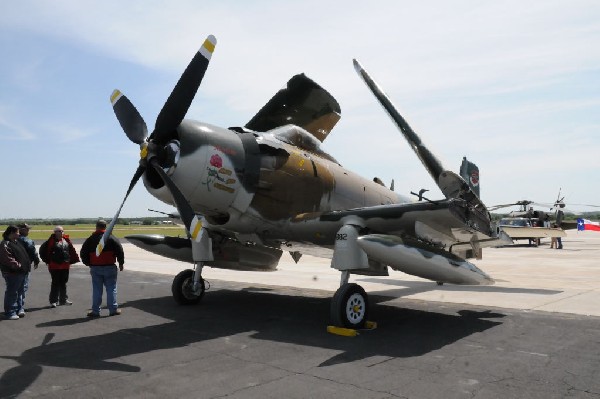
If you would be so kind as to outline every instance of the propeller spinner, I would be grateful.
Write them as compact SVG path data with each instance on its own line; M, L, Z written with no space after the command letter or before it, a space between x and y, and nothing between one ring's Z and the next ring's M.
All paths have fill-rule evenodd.
M173 143L173 136L177 128L183 120L201 83L206 71L217 41L213 35L209 35L184 71L162 108L157 118L153 132L147 137L147 125L135 107L127 97L116 89L110 97L114 112L127 137L136 144L140 145L140 164L134 174L124 198L116 213L101 239L96 249L96 255L99 256L103 249L105 241L111 234L123 206L128 196L137 182L144 173L149 165L156 171L173 197L189 236L195 240L199 240L202 223L181 192L163 169L175 161L177 153L177 144Z

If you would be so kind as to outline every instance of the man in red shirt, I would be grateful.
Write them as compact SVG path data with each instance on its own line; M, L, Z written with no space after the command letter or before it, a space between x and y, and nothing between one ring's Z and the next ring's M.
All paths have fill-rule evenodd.
M107 225L106 221L102 220L98 220L96 224L96 231L89 237L85 240L80 252L83 263L90 267L90 272L92 279L92 287L93 291L92 308L87 316L93 318L100 316L100 309L102 302L103 287L106 287L107 301L107 305L110 316L119 315L122 311L118 308L117 297L117 261L119 266L119 270L123 272L124 264L124 254L122 246L117 238L111 235L107 238L101 255L96 257L96 248L106 229Z

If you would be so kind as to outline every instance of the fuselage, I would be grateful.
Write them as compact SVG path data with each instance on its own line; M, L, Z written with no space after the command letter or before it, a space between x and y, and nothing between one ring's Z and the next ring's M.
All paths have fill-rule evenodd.
M331 246L335 238L335 231L329 232L323 224L319 224L319 232L313 229L310 222L311 216L325 212L370 206L403 203L411 201L380 184L362 177L342 167L328 154L321 150L317 139L305 130L293 125L288 125L263 133L242 130L236 131L185 119L177 129L179 151L177 163L168 169L168 173L196 212L206 216L211 229L235 232L239 235L271 240L283 239ZM159 179L148 172L144 176L144 184L150 193L163 202L174 205L171 195ZM332 229L338 228L332 224Z

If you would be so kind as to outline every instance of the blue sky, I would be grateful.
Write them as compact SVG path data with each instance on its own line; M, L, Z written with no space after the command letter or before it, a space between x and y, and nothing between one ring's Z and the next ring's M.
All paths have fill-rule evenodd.
M480 165L482 200L489 205L525 199L552 203L561 187L567 202L600 204L598 173L600 169L600 3L596 1L379 1L374 4L355 1L211 1L23 1L0 4L0 161L3 166L0 201L0 218L111 217L118 207L138 163L138 148L125 137L110 107L109 95L117 87L132 100L150 128L179 76L207 35L214 34L219 41L205 78L187 117L226 127L244 125L291 76L302 71L333 94L341 104L342 118L323 146L346 167L367 177L379 176L387 183L395 178L396 191L406 193L429 187L433 198L443 197L397 130L353 69L352 58L357 58L392 99L398 109L448 169L458 170L463 155ZM120 214L126 218L150 215L147 208L169 211L173 209L150 196L140 182Z

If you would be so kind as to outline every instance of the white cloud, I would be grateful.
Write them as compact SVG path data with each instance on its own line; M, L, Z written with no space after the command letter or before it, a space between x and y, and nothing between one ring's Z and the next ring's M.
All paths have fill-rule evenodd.
M381 175L387 182L392 176L414 190L432 183L390 120L352 69L351 58L358 58L389 95L412 126L448 167L456 168L464 154L482 166L484 200L488 194L503 199L519 199L532 183L519 177L534 174L554 193L557 178L569 178L579 195L592 197L578 202L600 202L600 192L589 184L597 174L598 162L590 160L585 169L578 162L556 163L557 158L573 161L582 151L593 158L600 148L598 110L600 81L600 3L594 1L488 2L466 0L449 2L380 1L375 4L356 1L250 2L226 1L209 3L190 0L165 3L158 1L127 1L79 2L72 0L44 2L26 0L5 5L0 16L0 29L14 34L31 33L102 56L131 63L135 69L156 71L156 79L143 86L120 87L137 105L153 96L157 108L168 95L168 82L174 83L208 33L217 35L218 44L199 95L190 110L189 117L227 126L245 123L293 74L304 72L337 97L342 107L342 120L326 142L326 148L345 165L368 176ZM42 60L29 65L11 78L34 90L36 71L46 66ZM61 140L78 140L93 133L85 128L61 124ZM150 127L156 116L139 107ZM25 128L14 136L30 139L35 137ZM151 92L158 85L166 93ZM539 187L535 188L539 194L548 195Z
M527 4L516 1L489 3L469 1L416 4L404 1L379 2L377 7L356 1L326 3L315 1L285 3L262 1L247 5L234 1L208 4L191 1L179 1L166 6L161 2L128 2L108 1L93 4L64 0L50 3L24 2L10 8L4 16L4 23L94 48L108 55L154 68L166 69L178 75L208 33L215 33L219 41L213 62L219 67L210 73L218 84L209 84L227 95L237 93L240 98L271 82L280 87L293 72L306 70L329 77L338 84L347 85L347 76L353 74L350 62L352 57L364 58L366 66L373 69L390 90L398 89L410 94L469 87L478 91L491 86L497 89L510 82L531 82L533 76L540 78L568 73L575 68L596 66L600 52L591 46L600 35L597 21L581 17L584 9L589 16L598 13L600 5L593 2L550 2Z

